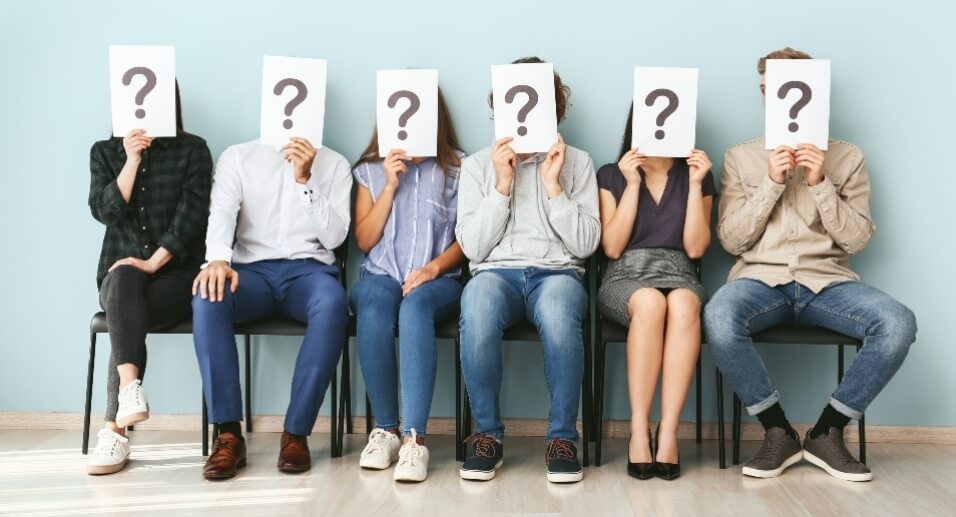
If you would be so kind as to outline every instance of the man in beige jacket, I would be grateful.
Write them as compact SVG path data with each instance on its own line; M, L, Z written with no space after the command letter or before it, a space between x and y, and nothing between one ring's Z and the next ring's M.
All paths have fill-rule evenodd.
M867 481L873 478L870 470L851 455L844 444L842 431L851 419L857 419L898 370L916 336L916 318L909 309L883 292L862 282L850 268L849 256L864 250L876 228L869 213L870 186L862 150L844 141L830 140L827 152L809 144L766 150L763 138L733 147L725 154L717 233L724 248L738 258L726 285L719 289L704 310L704 329L716 363L751 415L756 415L766 431L762 448L743 468L744 475L762 478L776 477L791 465L804 458L838 478L850 481ZM863 341L863 347L802 444L788 421L764 365L756 351L750 335L783 322L830 329ZM758 59L763 94L766 59L808 59L808 55L787 47Z

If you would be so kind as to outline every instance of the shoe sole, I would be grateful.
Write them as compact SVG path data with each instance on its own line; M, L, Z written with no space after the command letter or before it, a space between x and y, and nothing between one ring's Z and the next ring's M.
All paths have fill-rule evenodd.
M387 463L365 463L364 459L360 459L360 467L364 469L377 470L385 470L391 467L397 460L397 458L392 460Z
M823 460L809 452L804 451L804 458L809 462L819 467L835 478L847 481L856 482L864 482L872 480L872 473L864 473L858 474L842 472L833 468Z
M311 465L303 467L276 467L280 472L292 474L297 474L309 471L311 469Z
M773 470L761 470L750 467L743 467L742 474L750 477L766 479L777 477L783 473L787 468L800 461L803 457L803 451L801 450L794 454L783 462L781 466Z
M416 475L404 474L399 474L397 469L393 479L398 482L421 482L425 480L427 476L427 472L420 476Z
M203 474L204 479L214 481L224 480L229 479L234 477L238 474L238 470L244 468L246 465L246 459L242 458L237 464L235 472L228 474L211 475L207 474Z
M122 462L118 464L114 465L106 465L88 466L88 475L106 475L115 473L120 471L124 469L127 465L129 461L128 458Z
M139 424L148 420L149 416L148 410L147 412L142 412L136 413L126 416L123 418L117 418L115 422L118 428L125 428L131 426Z
M503 464L503 459L498 461L494 468L490 471L466 470L462 467L459 470L461 479L477 481L487 481L492 479L495 477L497 470L501 468Z
M552 483L573 483L581 481L583 478L583 470L578 472L570 473L557 473L547 472L547 480Z

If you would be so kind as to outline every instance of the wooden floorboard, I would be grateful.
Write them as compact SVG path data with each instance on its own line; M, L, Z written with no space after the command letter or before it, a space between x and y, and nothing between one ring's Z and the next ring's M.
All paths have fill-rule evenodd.
M868 451L874 482L858 484L836 480L810 464L799 463L777 479L759 480L742 477L738 467L718 470L715 441L681 443L684 476L673 482L658 480L639 481L625 476L625 440L606 439L604 466L585 469L585 481L572 485L553 485L546 482L543 462L544 444L542 438L514 437L505 440L505 465L496 479L487 483L459 480L452 436L434 436L429 439L431 456L429 479L420 484L398 484L391 480L391 472L363 471L356 465L365 437L357 435L346 436L344 457L330 460L327 434L312 438L314 468L303 475L285 475L275 469L279 434L255 432L249 436L249 466L235 479L223 482L204 482L199 474L202 463L196 432L168 431L137 431L133 433L133 460L123 473L95 478L85 474L85 457L79 453L79 434L74 431L28 431L0 430L0 515L225 515L454 516L487 515L578 516L598 517L622 515L810 515L815 516L884 515L956 516L956 445L906 444L872 444ZM744 442L742 455L745 459L757 449L758 442Z

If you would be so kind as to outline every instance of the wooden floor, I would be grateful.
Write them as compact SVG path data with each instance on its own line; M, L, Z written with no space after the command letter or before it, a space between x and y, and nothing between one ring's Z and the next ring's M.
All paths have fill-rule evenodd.
M401 516L530 515L603 517L620 515L839 516L956 515L956 445L871 444L868 454L875 481L860 484L838 481L810 464L800 463L778 479L759 480L742 477L738 468L717 469L715 441L681 443L684 477L670 483L660 480L639 481L625 476L624 440L606 440L605 465L586 469L583 483L555 486L545 480L543 460L544 444L540 438L507 438L505 464L495 480L486 483L461 481L458 476L451 436L430 437L431 462L428 481L420 484L398 484L391 480L391 472L362 471L357 464L364 436L346 436L345 456L331 461L328 456L328 436L318 435L312 440L314 468L304 475L285 475L275 470L278 434L256 432L249 437L249 464L235 480L208 483L200 478L201 457L196 432L142 431L133 433L133 460L123 473L95 478L85 474L85 457L78 452L79 433L72 431L0 431L0 515L278 515ZM759 444L744 441L742 457L748 458Z

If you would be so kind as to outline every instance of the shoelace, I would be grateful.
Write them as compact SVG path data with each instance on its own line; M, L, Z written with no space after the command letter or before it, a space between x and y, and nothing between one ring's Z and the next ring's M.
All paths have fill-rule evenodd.
M422 447L414 441L412 441L403 445L402 449L400 451L400 455L399 464L402 465L415 466L418 460L423 457Z
M234 441L226 441L221 437L217 437L213 445L213 454L210 455L210 460L213 456L217 456L221 454L228 454L226 453L234 454L235 451L233 450L239 443L238 439Z
M365 449L364 453L367 454L384 449L388 441L389 432L378 429L372 432L369 442Z
M549 442L546 455L548 459L555 458L574 459L575 455L571 441L560 439L554 439Z
M489 435L481 434L474 434L465 439L466 443L474 448L475 455L489 458L493 458L495 455L497 441Z
M842 461L844 463L859 463L852 455L846 447L841 436L834 437L834 436L827 435L825 439L828 447L837 459Z
M774 440L772 441L765 441L761 448L754 457L754 460L771 460L776 456L782 442L781 440Z
M112 435L106 436L105 433L100 433L96 448L94 452L95 455L106 455L113 456L118 442L118 439Z

